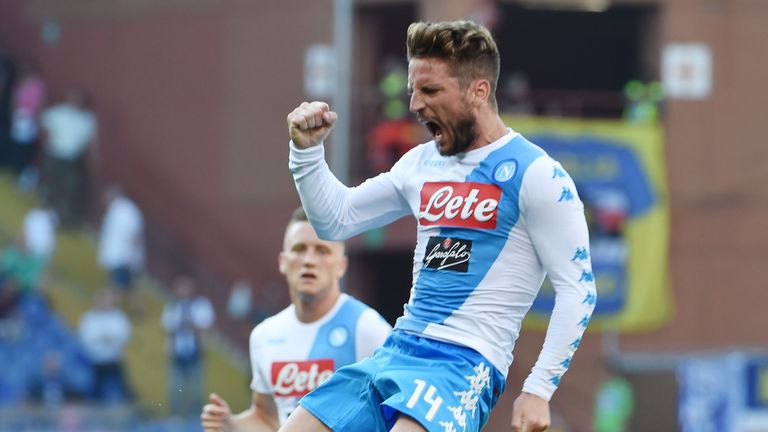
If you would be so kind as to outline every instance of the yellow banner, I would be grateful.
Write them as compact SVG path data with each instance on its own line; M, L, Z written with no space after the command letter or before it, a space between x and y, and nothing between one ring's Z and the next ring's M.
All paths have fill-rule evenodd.
M657 329L668 321L672 310L672 303L668 277L669 214L663 139L663 131L657 123L636 124L620 120L586 120L520 117L505 117L505 123L545 150L553 157L561 162L574 180L585 208L590 229L590 242L593 267L598 293L598 301L590 326L591 330L617 330L625 332L647 332ZM547 324L554 301L554 291L547 280L525 322L529 327L544 328Z

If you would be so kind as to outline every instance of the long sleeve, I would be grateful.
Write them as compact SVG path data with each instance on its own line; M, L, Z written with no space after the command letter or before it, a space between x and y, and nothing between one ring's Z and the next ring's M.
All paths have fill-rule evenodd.
M385 225L410 213L408 205L399 192L399 183L394 170L369 179L357 187L347 187L335 178L324 159L324 147L320 145L306 149L297 149L291 141L290 150L289 169L293 175L301 201L308 218L321 238L332 240L342 240L353 236L369 229Z
M596 291L589 253L589 237L582 203L579 198L574 183L558 162L546 157L536 161L526 175L522 198L525 221L536 252L555 289L555 304L549 324L541 353L531 373L524 384L523 390L549 400L560 382L561 378L570 365L573 355L590 320L596 301Z

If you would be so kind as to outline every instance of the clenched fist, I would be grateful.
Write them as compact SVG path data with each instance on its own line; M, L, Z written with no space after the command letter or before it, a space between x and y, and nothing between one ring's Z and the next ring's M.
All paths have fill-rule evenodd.
M539 432L546 431L551 425L549 404L546 400L538 396L528 393L523 392L515 401L513 407L513 414L511 426L512 432Z
M311 147L319 144L325 140L333 126L337 118L337 114L331 110L327 103L315 101L310 103L304 102L292 111L287 117L290 138L297 147L303 149Z

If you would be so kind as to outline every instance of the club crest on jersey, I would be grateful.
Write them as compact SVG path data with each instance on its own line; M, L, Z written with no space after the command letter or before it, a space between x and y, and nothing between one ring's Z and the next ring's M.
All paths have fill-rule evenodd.
M333 375L335 368L335 364L333 359L315 359L317 360L302 361L276 362L272 363L271 371L271 375L274 391L276 396L289 397L300 397L306 395L328 379Z
M493 174L493 178L496 182L503 183L512 180L515 176L517 172L517 161L513 159L500 162L494 169Z
M423 261L424 267L437 270L447 270L461 272L467 272L469 263L471 256L472 241L462 239L432 236L428 241Z
M422 187L420 195L420 210L418 218L421 225L436 225L450 227L460 227L486 229L492 229L496 227L498 207L501 196L501 190L497 185L473 182L426 182Z
M342 346L348 339L349 333L347 329L343 326L339 326L331 330L328 337L330 345L337 348Z

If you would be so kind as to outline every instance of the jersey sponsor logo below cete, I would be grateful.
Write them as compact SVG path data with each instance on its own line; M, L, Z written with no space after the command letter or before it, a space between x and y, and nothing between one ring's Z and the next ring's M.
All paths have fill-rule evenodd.
M463 239L442 237L433 236L429 239L426 252L423 261L424 267L439 270L448 270L462 272L467 272L469 263L471 256L472 241Z
M426 182L421 189L419 221L420 225L432 225L486 229L495 229L497 220L497 212L502 190L497 185L473 182Z
M272 363L271 374L274 391L276 396L291 397L295 396L299 397L309 393L333 375L335 368L334 359L316 359L318 360L286 362L276 362Z

